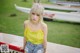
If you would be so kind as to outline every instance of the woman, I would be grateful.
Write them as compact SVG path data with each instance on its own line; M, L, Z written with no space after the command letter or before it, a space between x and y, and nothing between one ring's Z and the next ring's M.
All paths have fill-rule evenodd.
M34 3L30 12L30 16L29 20L24 21L24 47L25 53L46 53L47 39L47 26L43 21L43 13L44 9L40 3Z

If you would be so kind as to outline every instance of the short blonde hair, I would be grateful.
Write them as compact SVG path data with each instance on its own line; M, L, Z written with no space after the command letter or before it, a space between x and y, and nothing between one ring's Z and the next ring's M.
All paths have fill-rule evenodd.
M44 7L39 3L34 3L31 9L30 14L30 19L33 12L40 15L40 21L43 21L43 15Z

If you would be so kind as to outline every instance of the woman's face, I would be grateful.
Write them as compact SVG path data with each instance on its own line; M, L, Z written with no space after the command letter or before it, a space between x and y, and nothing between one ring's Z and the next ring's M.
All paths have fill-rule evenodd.
M31 15L31 21L34 23L38 23L40 19L40 15L36 13L32 12Z

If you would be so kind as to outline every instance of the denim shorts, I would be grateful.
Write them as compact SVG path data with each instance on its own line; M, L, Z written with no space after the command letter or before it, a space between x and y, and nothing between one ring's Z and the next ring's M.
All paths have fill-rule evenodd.
M43 45L41 44L32 44L32 43L28 41L25 47L25 52L28 53L44 53Z

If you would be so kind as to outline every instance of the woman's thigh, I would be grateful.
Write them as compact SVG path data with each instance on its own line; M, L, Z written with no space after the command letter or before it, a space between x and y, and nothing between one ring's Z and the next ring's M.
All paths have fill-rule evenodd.
M43 53L44 51L43 46L42 45L38 45L38 47L37 45L33 52L34 53Z
M27 42L27 45L25 47L25 52L28 53L32 53L33 49L33 47L31 43Z

